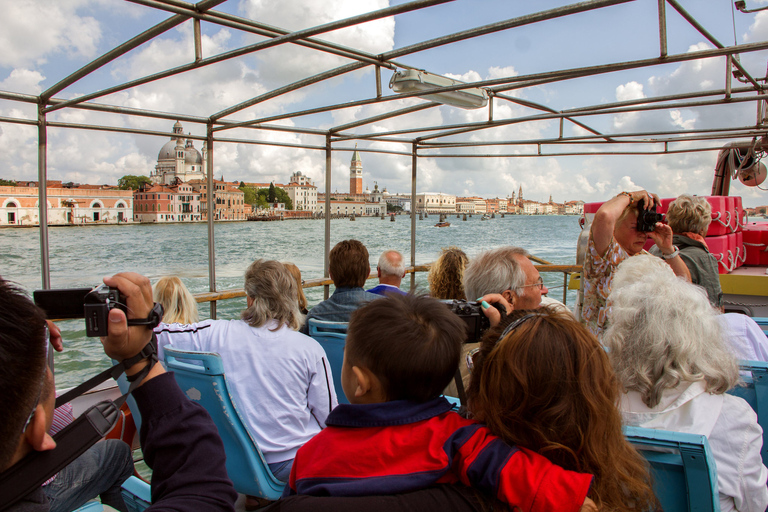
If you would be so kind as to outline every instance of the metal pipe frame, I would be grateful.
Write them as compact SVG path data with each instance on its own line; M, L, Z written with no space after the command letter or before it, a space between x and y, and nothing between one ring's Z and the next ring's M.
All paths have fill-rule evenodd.
M207 177L207 224L208 244L209 274L209 292L216 292L215 255L215 231L214 227L215 205L214 201L215 191L213 159L214 155L214 141L213 136L212 123L207 124ZM216 307L216 302L212 302L210 306L210 314L212 319L216 319L217 314Z
M330 278L329 269L330 238L331 226L331 220L330 201L332 186L332 147L330 133L326 136L325 159L325 189L326 191L324 201L325 206L324 209L325 216L324 223L325 232L324 241L324 276L326 279ZM329 285L324 285L324 300L327 300L329 296Z
M38 109L38 198L40 247L41 251L41 271L42 285L43 289L50 289L51 285L50 280L50 270L48 228L47 187L47 134L46 117L41 104Z

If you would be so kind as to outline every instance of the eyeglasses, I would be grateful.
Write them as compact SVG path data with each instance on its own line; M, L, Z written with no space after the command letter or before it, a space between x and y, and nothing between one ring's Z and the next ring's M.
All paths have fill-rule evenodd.
M542 315L538 313L529 313L509 324L495 342L502 340L522 324L528 320ZM474 356L479 352L480 348L478 347L467 353L466 360L467 367L471 373L474 366ZM533 286L532 284L527 286Z
M41 398L47 372L44 370L41 384L37 399L36 398L35 404L26 421L22 430L22 433L24 433L33 419L37 406ZM46 365L47 367L48 352L48 348L50 345L50 332L46 322L44 326L45 340L44 342L45 346L45 355Z
M544 286L542 277L540 276L535 283L530 284L521 286L521 288L529 287L532 286L536 286L541 290L543 290L543 286Z

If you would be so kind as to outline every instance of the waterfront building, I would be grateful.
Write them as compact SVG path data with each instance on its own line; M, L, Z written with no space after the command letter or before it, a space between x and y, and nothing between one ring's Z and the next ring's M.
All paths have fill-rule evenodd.
M564 215L582 215L584 212L584 201L578 200L574 201L569 201L564 204Z
M132 221L133 199L131 190L120 190L113 186L63 184L53 181L47 186L48 225L114 224ZM25 182L23 186L0 186L0 225L10 225L25 226L39 225L39 190L36 182Z
M245 220L244 193L237 186L239 182L228 182L221 180L214 180L214 220ZM199 193L200 197L200 202L201 220L207 220L208 216L207 192L207 181L198 180L194 180L189 183L195 193Z
M416 212L437 213L456 213L456 196L439 192L425 192L416 194Z
M134 194L134 221L139 222L175 222L198 221L203 220L201 209L201 194L189 183L178 183L177 185L169 187L161 185L156 185L138 190Z
M318 197L317 188L309 177L302 174L301 171L296 171L291 177L288 185L283 187L290 198L292 202L294 210L315 212L317 208Z
M382 194L383 200L386 204L402 208L402 212L410 212L411 208L411 194L389 194L385 187Z
M535 201L527 200L522 200L522 213L529 215L535 215L539 213L539 209L540 203Z
M362 201L340 200L331 200L330 205L330 211L331 215L348 216L354 215L359 216L367 215L372 216L379 216L383 213L386 213L386 203L373 203ZM325 213L325 205L324 201L318 201L318 211L321 215Z
M350 166L350 193L346 194L337 192L330 194L330 214L335 215L368 215L379 216L387 211L384 191L379 191L377 182L372 193L367 187L363 192L362 171L362 163L359 152L355 149ZM316 201L316 211L322 215L325 211L326 193L318 193Z
M202 154L195 148L192 140L183 136L183 127L178 121L174 124L173 131L174 135L160 150L154 171L150 173L151 184L169 186L173 185L179 181L186 182L193 180L205 180L207 172L206 146L203 142Z

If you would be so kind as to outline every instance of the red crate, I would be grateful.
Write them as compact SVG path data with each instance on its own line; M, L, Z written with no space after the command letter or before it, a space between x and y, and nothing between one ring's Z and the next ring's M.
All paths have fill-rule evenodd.
M723 274L728 273L735 268L735 256L733 252L735 245L735 234L724 235L709 237L705 237L709 250L718 262L718 273Z
M744 226L742 232L744 245L746 250L746 256L744 261L744 265L761 266L768 265L768 223L749 222Z

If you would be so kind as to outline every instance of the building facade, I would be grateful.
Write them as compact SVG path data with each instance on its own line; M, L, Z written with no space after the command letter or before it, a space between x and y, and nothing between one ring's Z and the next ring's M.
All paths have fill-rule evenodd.
M456 213L456 196L449 194L429 192L424 193L416 193L416 212L421 213Z
M316 187L308 176L304 176L301 171L297 171L291 176L289 184L283 187L290 198L292 202L294 210L315 212L317 209L318 196Z
M75 225L131 223L133 218L133 199L131 190L120 190L115 187L109 187L93 185L81 185L83 186L47 187L48 225ZM35 182L26 183L33 186L0 186L0 225L30 226L39 224L39 190Z
M156 167L150 174L151 184L171 186L179 182L187 182L193 180L206 180L207 171L206 146L203 142L202 154L195 149L191 139L183 137L183 126L177 121L173 128L174 137L161 148L159 153Z

